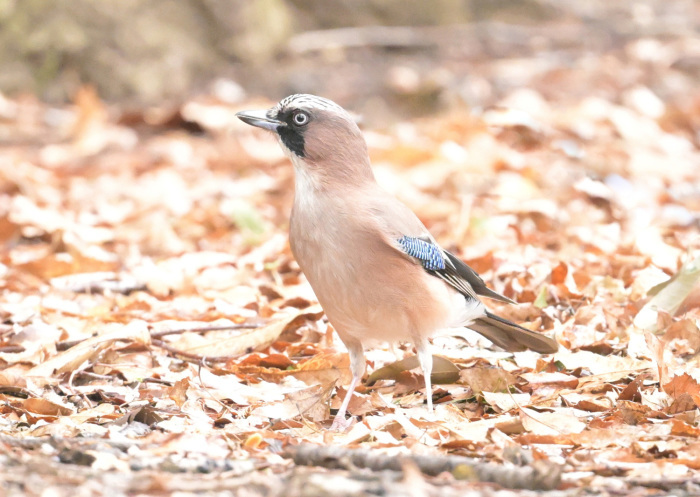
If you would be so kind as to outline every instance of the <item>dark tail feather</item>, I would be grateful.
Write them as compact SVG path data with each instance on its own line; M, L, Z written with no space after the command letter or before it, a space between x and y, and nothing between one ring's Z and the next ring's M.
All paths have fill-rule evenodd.
M556 341L540 333L525 328L505 319L486 311L486 316L478 319L467 327L481 334L498 346L508 351L513 352L529 349L544 354L553 353L558 350L558 345Z

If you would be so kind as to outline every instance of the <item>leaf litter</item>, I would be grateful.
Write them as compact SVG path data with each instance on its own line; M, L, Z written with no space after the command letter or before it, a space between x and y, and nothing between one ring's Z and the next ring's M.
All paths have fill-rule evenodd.
M323 447L372 450L370 467L392 469L423 484L473 489L483 466L457 468L445 457L457 457L524 471L536 464L560 476L539 484L530 480L496 480L502 486L651 495L672 488L696 491L700 485L698 212L700 176L697 130L686 125L699 122L698 108L678 106L641 75L634 87L618 88L620 99L603 96L594 84L589 96L551 95L546 78L532 80L529 90L514 90L483 113L465 109L367 132L378 180L415 210L437 239L482 273L489 286L520 303L515 306L492 305L496 313L556 337L561 351L548 358L529 352L505 354L474 333L437 339L433 416L425 411L421 380L412 349L404 345L369 352L369 375L348 409L357 418L346 433L328 432L333 409L337 409L349 379L348 356L317 304L285 241L293 173L272 140L231 118L239 108L217 101L217 112L227 112L231 122L225 129L210 123L206 102L194 98L182 107L206 132L201 137L178 130L145 132L114 120L97 95L86 88L70 109L71 126L40 118L52 109L36 100L22 133L32 132L32 144L13 143L0 151L0 442L5 449L4 466L47 460L38 474L49 480L66 465L132 475L121 485L123 492L139 488L134 474L148 468L151 488L197 488L196 473L213 473L220 476L209 488L262 485L270 490L279 478L316 478L303 464L313 464ZM333 474L358 490L367 489L341 461L352 453L338 452L341 464L348 472ZM574 77L581 69L572 67L548 78ZM419 468L438 463L438 476ZM91 477L76 472L77 482Z

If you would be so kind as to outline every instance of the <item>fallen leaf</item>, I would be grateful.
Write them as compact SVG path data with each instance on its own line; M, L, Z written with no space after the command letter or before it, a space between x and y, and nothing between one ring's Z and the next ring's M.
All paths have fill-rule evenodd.
M671 419L671 435L678 436L688 436L698 438L700 438L700 428L697 428L677 419Z
M681 393L678 397L674 399L673 403L664 410L664 412L671 415L694 410L698 407L695 403L694 398L691 394L685 393Z
M641 402L641 396L640 389L645 379L649 378L649 374L645 373L640 373L642 374L637 375L634 380L627 385L620 393L618 397L619 400L624 400L636 402Z
M499 392L506 391L511 387L519 383L516 376L504 370L497 368L474 367L465 369L460 371L460 378L459 382L469 386L475 394L479 394L483 392Z
M659 331L657 325L658 315L658 311L664 311L673 316L683 303L686 298L691 292L700 282L700 256L683 265L679 271L669 280L651 289L649 293L654 295L650 301L637 313L634 320L634 324L639 328L654 332Z
M481 394L486 402L490 405L497 408L501 412L508 412L514 408L529 405L531 397L528 393L519 394L501 393L482 391Z
M686 373L680 374L682 375L672 377L669 382L663 384L662 386L664 391L674 399L678 399L682 394L695 395L700 395L700 386L695 378Z
M398 380L400 374L405 371L410 371L420 367L418 357L414 355L399 361L394 362L374 371L367 379L367 384L371 385L380 380ZM433 368L431 374L431 380L433 384L449 384L454 383L460 378L460 369L449 360L441 356L433 355Z
M566 388L572 389L577 387L579 383L579 379L574 376L565 374L563 373L555 372L553 373L524 373L519 376L528 382L523 388L531 390L544 386Z
M77 370L82 364L99 354L113 343L119 341L132 341L147 345L150 341L150 336L146 322L141 320L135 320L125 326L120 325L115 330L83 341L67 350L56 355L26 372L28 377L49 377L56 374Z
M573 409L565 408L555 409L554 412L538 412L532 409L520 407L520 419L526 431L540 435L564 435L582 432L587 426L585 422L579 420ZM584 415L579 417L585 419Z
M316 385L287 394L282 402L268 402L256 408L250 413L256 416L285 420L302 416L316 422L323 421L329 418L329 408L328 403L335 384L334 382L328 384L320 385Z
M174 401L178 407L182 407L187 399L187 391L190 385L189 378L183 378L177 381L167 392L168 397Z
M23 406L29 412L42 415L53 416L66 416L74 413L74 411L66 407L41 398L31 398L24 401Z
M203 357L228 357L235 358L248 353L265 348L272 344L302 312L296 311L266 326L238 332L227 332L228 337L222 338L221 334L217 334L215 339L200 336L193 333L189 335L185 334L177 341L169 342L172 347L189 353L193 353Z

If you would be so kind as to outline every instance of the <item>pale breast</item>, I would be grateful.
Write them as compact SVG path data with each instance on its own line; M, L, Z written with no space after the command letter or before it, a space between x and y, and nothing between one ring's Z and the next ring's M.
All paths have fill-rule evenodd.
M467 308L464 298L452 290L440 280L426 273L421 267L402 255L382 235L378 223L374 223L371 216L363 216L357 212L348 212L346 203L340 204L332 198L318 197L304 200L316 205L295 203L290 226L290 245L295 256L331 322L342 338L349 336L366 343L373 341L412 341L446 327L458 326L472 313L477 314L482 311Z

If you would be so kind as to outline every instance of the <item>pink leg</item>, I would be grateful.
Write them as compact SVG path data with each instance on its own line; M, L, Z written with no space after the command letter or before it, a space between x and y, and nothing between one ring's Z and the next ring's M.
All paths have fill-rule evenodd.
M365 372L366 364L362 345L359 341L347 343L346 344L350 357L350 366L352 374L352 379L347 392L340 409L336 415L332 424L331 430L340 431L346 428L350 424L345 418L347 409L353 393Z
M433 358L430 352L428 340L426 340L416 343L416 348L419 361L424 376L428 411L433 412L431 376L433 365Z

